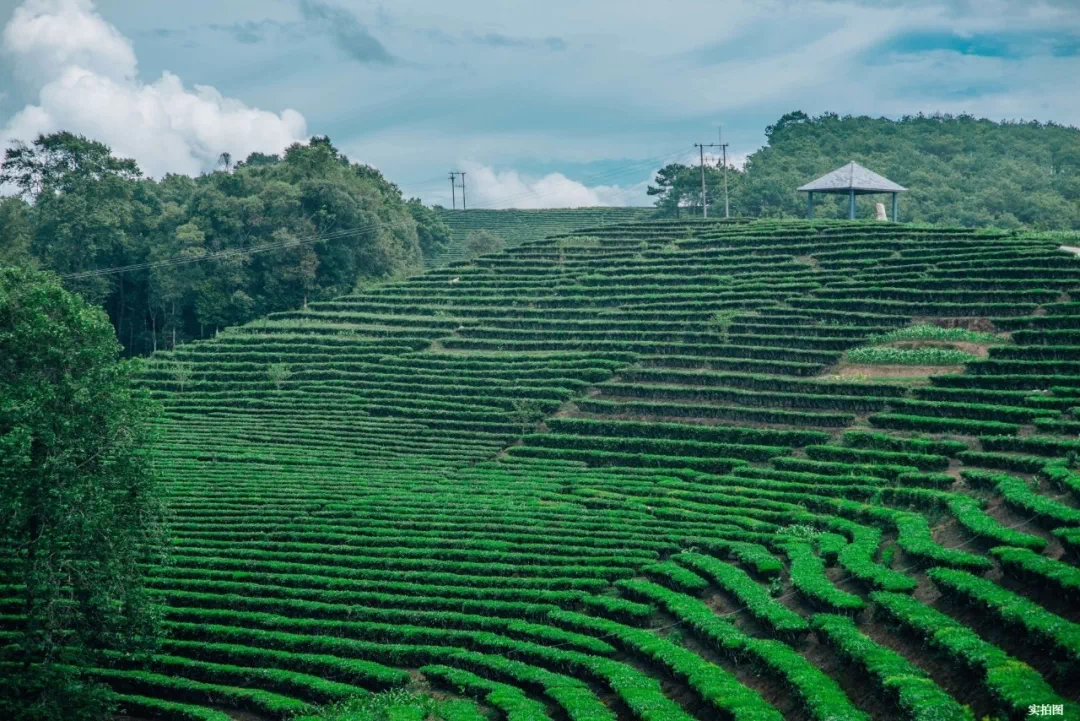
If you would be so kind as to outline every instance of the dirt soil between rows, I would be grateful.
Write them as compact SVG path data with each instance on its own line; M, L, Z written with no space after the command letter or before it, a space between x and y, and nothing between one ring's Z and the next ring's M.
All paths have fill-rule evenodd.
M889 365L865 364L855 364L841 363L834 367L829 374L829 377L905 378L909 379L924 378L935 375L958 374L963 372L965 366Z

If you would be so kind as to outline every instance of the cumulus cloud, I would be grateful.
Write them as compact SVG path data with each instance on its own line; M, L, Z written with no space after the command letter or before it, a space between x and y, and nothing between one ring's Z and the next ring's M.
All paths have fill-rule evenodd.
M136 57L130 41L94 11L92 0L26 0L15 12L3 32L4 52L12 57L19 77L27 81L43 83L61 74L69 67L76 66L103 76L120 79L134 78L136 71Z
M212 168L223 151L241 159L253 151L276 153L291 143L307 138L306 122L302 115L291 108L278 113L252 108L203 84L188 90L178 76L167 71L151 84L137 80L137 61L130 41L96 11L91 0L26 0L15 12L3 31L2 50L18 70L20 78L34 83L39 99L16 113L0 131L0 146L6 147L14 140L32 141L38 134L65 130L82 134L110 145L117 155L135 158L146 173L157 178L169 172L195 174Z
M524 175L513 169L499 170L474 162L467 162L462 165L466 170L466 189L468 206L478 208L520 208L524 209L638 205L648 205L648 199L645 190L648 180L628 186L612 185L587 186L560 173L551 173L538 177Z

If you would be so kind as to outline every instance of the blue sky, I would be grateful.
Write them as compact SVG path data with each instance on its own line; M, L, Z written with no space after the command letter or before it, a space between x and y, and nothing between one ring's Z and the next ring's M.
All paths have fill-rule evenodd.
M0 22L5 24L0 57L0 142L62 128L100 138L153 174L205 171L223 149L239 157L254 149L273 153L292 140L325 133L353 159L373 164L412 195L449 206L449 169L466 169L473 205L495 207L649 203L643 188L660 162L694 157L693 142L715 142L720 123L735 161L762 145L764 127L790 110L891 116L920 112L966 112L995 119L1026 118L1080 124L1080 0L949 0L763 0L729 1L549 0L545 2L398 0L187 0L183 2L115 0L0 0Z

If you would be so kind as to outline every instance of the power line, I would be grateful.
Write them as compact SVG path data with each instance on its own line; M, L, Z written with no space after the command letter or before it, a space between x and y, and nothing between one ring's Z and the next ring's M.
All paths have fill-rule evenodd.
M695 143L694 145L699 148L701 176L701 196L703 212L703 217L707 219L707 210L706 187L705 175L704 156L704 147L718 147L718 144L703 144Z
M718 143L722 150L723 164L724 195L725 209L725 218L729 218L728 174L726 155L727 143L723 143L722 138L722 126L718 126Z

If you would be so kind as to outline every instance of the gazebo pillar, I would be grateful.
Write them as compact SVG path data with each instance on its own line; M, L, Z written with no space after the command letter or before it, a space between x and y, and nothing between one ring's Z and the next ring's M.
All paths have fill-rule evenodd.
M894 192L892 194L892 218L893 222L898 222L898 193Z
M807 215L808 219L812 219L814 216L813 191L809 191L808 194L808 198Z
M850 190L849 215L849 219L854 220L856 216L855 211L855 193L854 189Z

